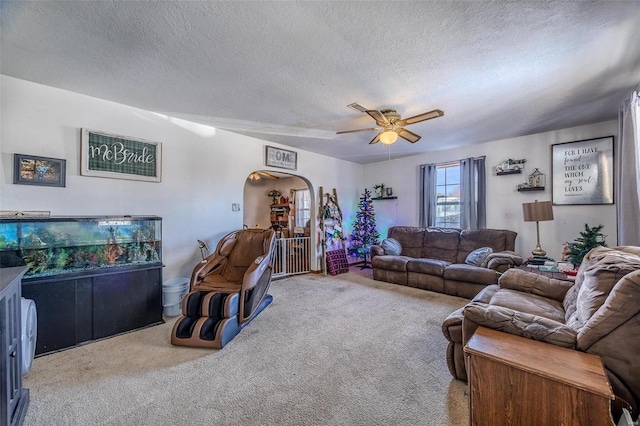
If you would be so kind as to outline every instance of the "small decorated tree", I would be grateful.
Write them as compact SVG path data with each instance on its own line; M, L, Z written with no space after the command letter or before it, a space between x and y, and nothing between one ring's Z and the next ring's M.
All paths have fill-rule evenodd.
M350 236L349 254L358 259L363 259L364 263L362 269L370 267L367 264L367 256L370 254L371 246L379 242L379 234L376 229L375 216L371 195L368 189L365 189L358 206L359 210L356 215L353 225L353 231Z
M575 241L569 244L569 249L567 255L569 260L576 266L580 265L585 255L592 249L599 246L607 246L605 241L606 237L600 232L604 226L600 225L592 227L585 223L585 229Z

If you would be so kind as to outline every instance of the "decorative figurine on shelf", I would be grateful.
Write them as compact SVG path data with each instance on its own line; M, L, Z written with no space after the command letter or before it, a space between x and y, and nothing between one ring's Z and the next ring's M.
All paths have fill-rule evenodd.
M282 194L278 191L274 189L275 190L271 190L267 195L270 197L272 197L272 204L278 204L278 199Z
M377 184L375 185L374 186L374 190L376 194L376 197L380 198L383 197L384 193L384 184Z
M525 159L513 160L515 159L509 159L496 166L496 172L500 173L507 172L513 172L521 170L524 166L527 160Z
M386 194L387 197L391 197L393 195L393 191L391 187L387 187L385 190Z
M534 172L531 173L528 178L528 183L530 187L540 188L544 188L546 183L546 175L541 172L540 172L538 168L535 168Z

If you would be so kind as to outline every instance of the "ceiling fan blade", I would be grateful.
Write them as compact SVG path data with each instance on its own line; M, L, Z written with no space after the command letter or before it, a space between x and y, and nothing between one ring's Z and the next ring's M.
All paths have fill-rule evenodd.
M360 105L356 102L353 103L346 106L361 112L366 113L367 109Z
M426 112L418 115L403 119L396 123L399 126L403 126L416 123L423 121L440 117L444 115L444 111L437 109L432 111Z
M279 177L267 172L259 172L257 173L265 177L272 179L278 180L281 177Z
M402 128L396 130L396 132L399 136L408 141L412 143L414 143L421 139L421 136L418 135L406 129Z
M374 144L380 141L380 133L379 133L368 143L370 144Z
M391 124L388 120L380 111L376 110L366 110L366 113L370 115L376 122L378 125L383 126L387 126Z
M380 130L379 126L374 128L369 128L352 130L342 131L336 132L336 134L342 134L360 132L367 131Z

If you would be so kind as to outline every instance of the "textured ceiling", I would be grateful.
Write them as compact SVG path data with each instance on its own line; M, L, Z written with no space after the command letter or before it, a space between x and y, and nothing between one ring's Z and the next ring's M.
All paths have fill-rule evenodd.
M429 151L615 119L620 102L640 83L640 1L563 1L333 2L284 2L104 1L1 1L1 68L2 74L198 122L362 164ZM335 131L374 126L372 118L346 106L354 101L370 109L395 108L404 118L437 108L444 110L446 116L408 126L423 138L414 145L402 140L390 146L368 144L375 132L335 135Z

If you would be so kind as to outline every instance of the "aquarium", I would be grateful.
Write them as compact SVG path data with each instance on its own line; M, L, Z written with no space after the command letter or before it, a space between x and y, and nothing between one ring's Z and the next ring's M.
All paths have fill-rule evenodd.
M143 265L161 263L161 218L153 216L130 216L116 217L105 216L99 217L0 218L0 268L26 265L30 267L24 277L53 276L130 265Z

